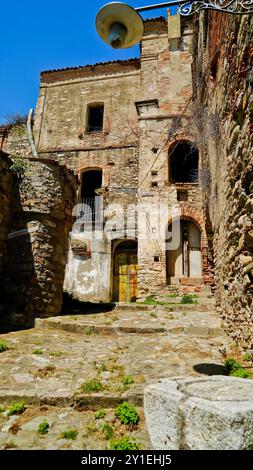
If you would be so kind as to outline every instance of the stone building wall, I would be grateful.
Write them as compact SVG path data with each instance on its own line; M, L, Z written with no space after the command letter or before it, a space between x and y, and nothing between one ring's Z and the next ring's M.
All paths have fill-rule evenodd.
M12 190L13 176L10 169L12 163L8 156L2 152L0 152L0 281L1 279L3 267L6 256L6 244L9 227L10 215L10 210L12 199Z
M1 323L19 326L32 326L35 317L45 317L60 313L62 301L64 275L68 249L69 232L73 223L72 212L75 201L77 184L74 175L65 168L53 161L30 158L14 161L13 170L16 174L10 228L7 245L8 258L5 267L4 288L5 296L4 300L5 308L1 317Z
M174 144L184 140L194 143L197 139L197 129L194 124L192 102L192 23L190 19L184 20L177 15L168 18L168 23L164 18L148 20L141 50L141 81L140 114L139 118L140 132L139 181L138 197L140 203L139 218L139 231L146 217L150 218L148 237L139 237L139 297L145 297L148 293L156 294L167 285L167 265L165 241L169 223L176 218L194 221L201 231L202 257L202 273L199 277L208 282L210 278L210 273L207 265L205 224L202 206L202 190L198 184L173 184L170 179L169 157ZM179 202L177 195L178 190L187 190L188 202ZM161 213L158 218L159 228L155 219L147 213L153 209L161 207ZM187 285L187 278L179 280ZM193 283L197 282L196 278Z
M239 17L215 13L201 15L195 43L195 70L194 74L195 92L197 99L196 114L199 131L203 170L202 181L204 189L206 222L210 249L214 254L215 277L217 289L217 306L231 336L244 347L251 346L253 342L253 170L253 74L253 19L251 15Z

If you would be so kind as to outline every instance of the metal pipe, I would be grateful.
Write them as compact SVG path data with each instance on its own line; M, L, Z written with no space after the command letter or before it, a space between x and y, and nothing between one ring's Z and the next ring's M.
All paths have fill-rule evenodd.
M176 6L182 4L191 4L193 0L188 0L190 1L184 0L173 0L169 2L163 2L163 3L146 6L134 8L138 12L148 11L154 9L158 9L167 7L172 6Z

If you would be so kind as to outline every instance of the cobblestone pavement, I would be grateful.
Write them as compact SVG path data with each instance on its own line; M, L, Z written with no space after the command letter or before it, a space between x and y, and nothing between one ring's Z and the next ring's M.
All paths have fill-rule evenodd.
M137 429L122 429L115 420L114 409L123 399L142 408L143 387L164 377L181 376L196 376L200 374L223 374L222 357L219 351L220 346L229 348L229 340L222 332L220 323L213 311L207 308L189 309L189 306L172 312L161 306L143 311L128 308L107 313L58 317L50 319L37 321L37 327L33 329L1 335L0 339L8 344L9 349L0 354L0 406L8 406L15 400L25 402L27 409L22 415L9 417L3 408L0 414L0 448L11 447L11 440L19 448L79 448L98 449L107 448L108 442L104 437L102 428L107 418L117 437L127 434L134 435L144 449L149 449L149 444L143 416ZM59 437L65 428L75 428L78 433L76 440L70 441ZM46 416L50 425L49 433L41 437L36 430L39 424ZM100 385L100 391L88 393L86 388L81 386L92 380ZM94 409L104 407L108 417L101 421L94 418ZM131 329L132 333L127 333L127 328Z

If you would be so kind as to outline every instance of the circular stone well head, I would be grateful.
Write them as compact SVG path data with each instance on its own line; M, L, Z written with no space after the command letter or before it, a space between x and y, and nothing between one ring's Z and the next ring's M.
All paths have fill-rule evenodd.
M183 384L179 384L178 389L184 396L199 398L210 401L236 401L245 402L253 400L253 381L229 377L215 377L207 379L191 380Z

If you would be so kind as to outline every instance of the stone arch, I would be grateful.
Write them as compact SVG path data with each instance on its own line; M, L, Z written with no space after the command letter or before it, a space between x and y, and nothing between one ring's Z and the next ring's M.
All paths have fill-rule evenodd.
M170 218L168 222L168 228L172 223L172 219L178 219L190 222L196 225L200 232L200 239L201 261L201 266L202 276L205 283L210 282L210 271L208 261L208 245L206 232L205 223L202 213L198 210L182 204L178 213L174 218ZM166 262L168 271L168 254L166 251L167 257L166 255L167 260Z

